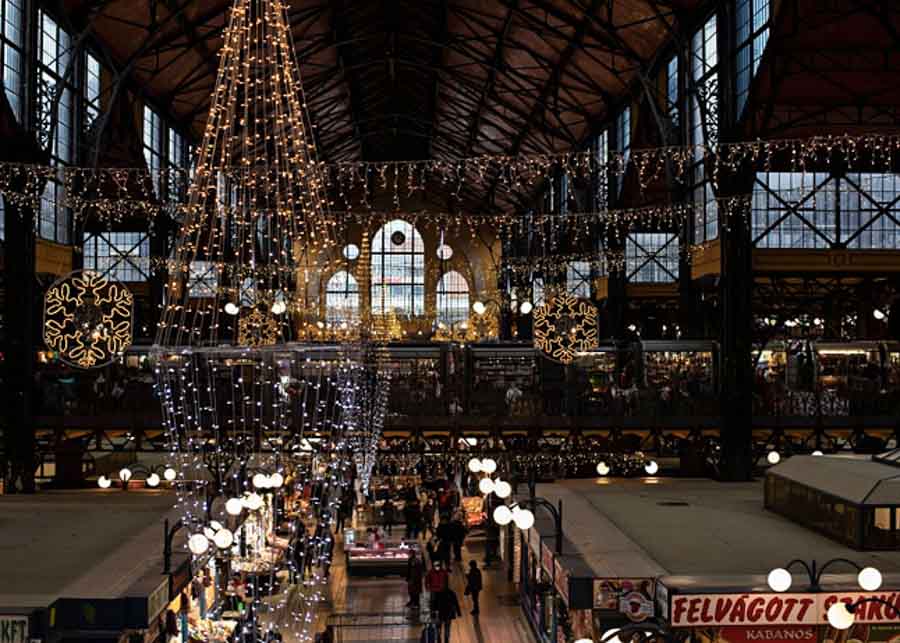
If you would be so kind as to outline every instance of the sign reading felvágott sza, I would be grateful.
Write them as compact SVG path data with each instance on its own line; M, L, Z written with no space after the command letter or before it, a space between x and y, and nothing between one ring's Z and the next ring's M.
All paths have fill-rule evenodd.
M24 616L0 616L0 643L28 643L28 617Z
M873 597L881 599L900 609L900 592L852 593L823 592L814 594L678 594L670 597L670 610L671 626L677 627L748 625L810 625L827 624L827 609L840 600L850 604L862 599ZM900 623L900 614L877 601L860 604L855 614L857 623Z

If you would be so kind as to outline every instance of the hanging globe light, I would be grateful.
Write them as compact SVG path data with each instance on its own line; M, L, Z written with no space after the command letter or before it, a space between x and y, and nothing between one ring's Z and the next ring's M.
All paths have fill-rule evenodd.
M199 556L206 552L209 546L209 541L206 535L202 534L194 534L189 538L188 543L189 550L195 555Z

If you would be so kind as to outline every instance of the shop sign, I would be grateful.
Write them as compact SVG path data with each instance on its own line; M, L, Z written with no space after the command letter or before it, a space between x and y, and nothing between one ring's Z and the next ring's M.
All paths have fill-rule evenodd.
M639 622L654 614L653 598L654 592L654 581L646 578L628 579L607 579L594 579L594 608L601 609L619 611L629 616L632 621ZM626 602L626 595L630 597Z
M0 643L27 643L28 639L28 616L0 616Z
M877 597L900 608L900 593L846 593L824 592L813 594L740 594L678 595L671 597L670 620L673 627L715 626L720 625L810 625L827 624L827 609L839 600L849 604L868 597ZM899 623L898 613L877 602L861 604L856 613L856 623Z
M654 615L654 604L652 599L641 591L637 590L632 590L621 595L619 601L619 610L630 620L637 623L646 620Z

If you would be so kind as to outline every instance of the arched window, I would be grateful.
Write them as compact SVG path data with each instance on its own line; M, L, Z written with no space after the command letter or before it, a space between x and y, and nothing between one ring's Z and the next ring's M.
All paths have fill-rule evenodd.
M373 314L378 315L393 311L399 315L424 316L425 270L424 244L419 232L408 222L399 219L388 222L373 236L371 254L371 308Z
M469 287L465 278L458 271L451 271L444 274L440 279L437 285L437 320L447 325L462 322L469 318Z
M347 271L339 271L332 275L326 285L326 319L329 323L352 322L359 318L359 289L357 279Z

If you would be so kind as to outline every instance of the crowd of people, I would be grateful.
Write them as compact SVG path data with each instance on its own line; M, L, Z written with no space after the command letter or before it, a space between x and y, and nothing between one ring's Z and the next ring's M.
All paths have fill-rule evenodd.
M463 565L463 545L467 536L466 523L459 486L464 480L455 481L450 473L445 478L435 478L420 484L409 483L396 486L386 483L365 495L359 488L355 502L346 496L339 503L336 517L339 528L353 523L354 509L358 516L372 516L376 523L366 526L367 547L378 548L402 526L406 540L419 541L420 547L412 548L405 575L408 597L407 608L417 616L424 608L430 617L421 619L424 625L421 635L422 642L450 642L453 622L462 615L461 600L451 586L452 574L464 574L464 594L471 599L471 614L477 617L480 611L479 596L483 587L482 574L476 561L470 561L467 570ZM328 642L331 632L319 639Z

